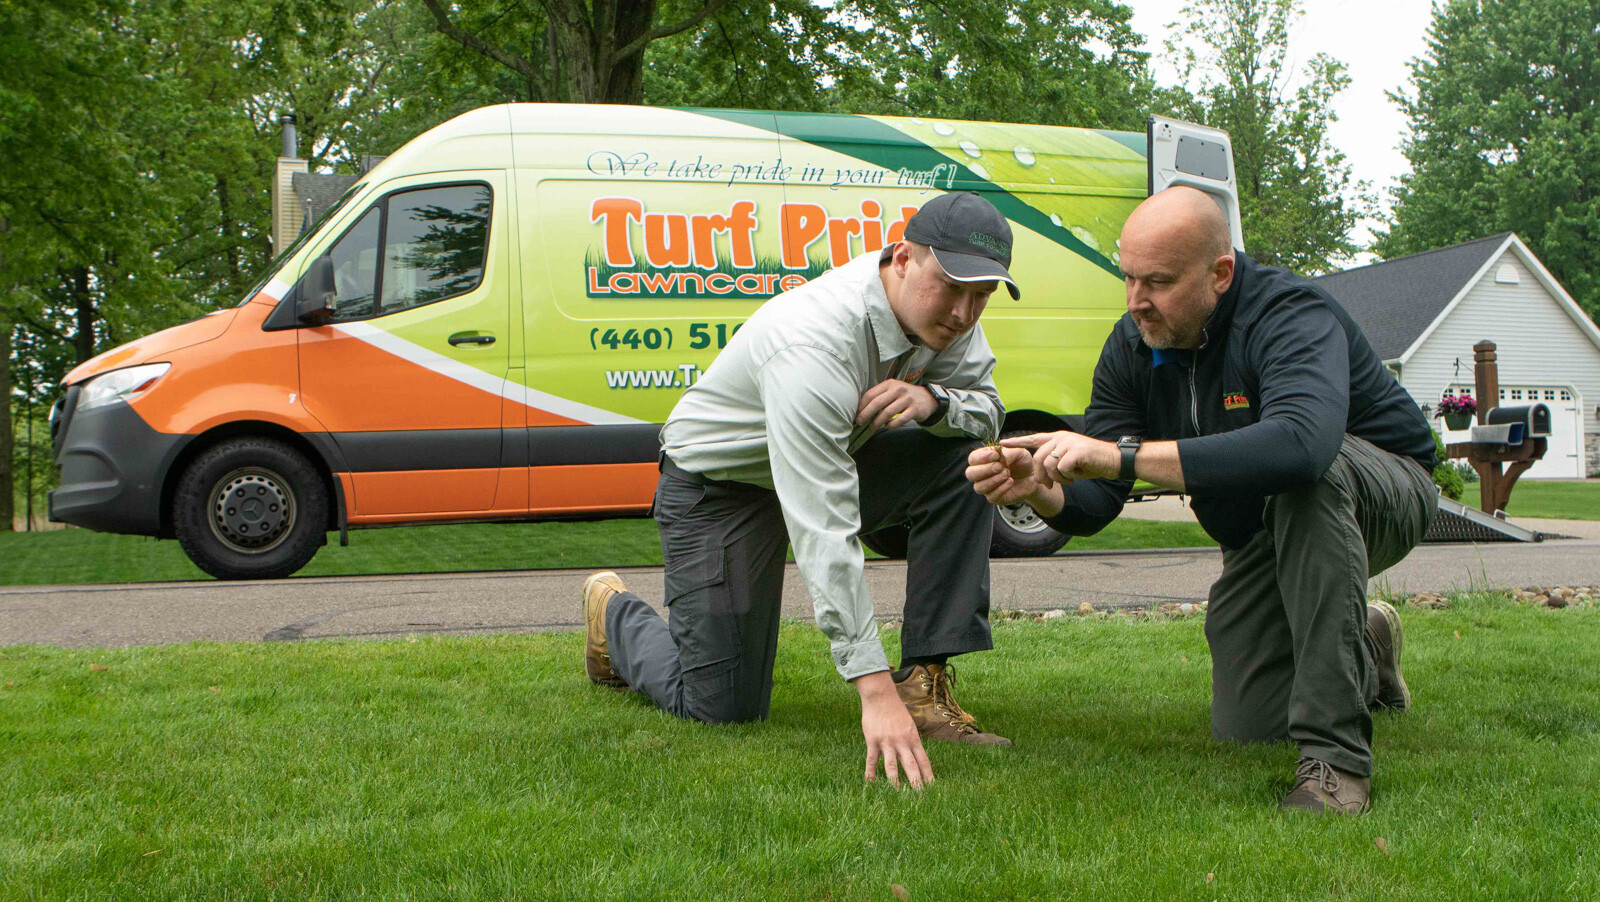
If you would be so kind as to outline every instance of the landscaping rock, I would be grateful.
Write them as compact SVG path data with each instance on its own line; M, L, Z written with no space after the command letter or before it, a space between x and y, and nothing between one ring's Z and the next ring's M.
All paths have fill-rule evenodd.
M1086 601L1079 604L1078 611L1079 614L1091 614L1095 613L1095 607L1090 603Z

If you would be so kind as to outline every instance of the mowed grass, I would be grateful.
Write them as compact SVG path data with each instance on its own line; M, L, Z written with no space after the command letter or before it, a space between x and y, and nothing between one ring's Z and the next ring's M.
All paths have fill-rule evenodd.
M641 566L659 565L662 561L656 525L650 519L624 519L594 522L496 523L424 526L352 531L349 547L338 547L336 535L297 576ZM69 529L35 533L0 533L0 585L109 583L205 579L211 578L190 562L176 542ZM1165 523L1123 519L1094 537L1072 540L1065 551L1215 545L1195 523Z
M1216 744L1208 735L1209 662L1199 619L1090 618L996 625L996 650L962 662L959 697L990 728L1016 740L1013 749L930 746L938 781L920 794L863 782L858 705L813 626L784 625L769 723L719 728L675 720L631 696L597 688L581 675L579 634L70 650L36 647L0 651L0 898L257 899L888 899L898 883L915 899L1592 899L1600 890L1600 609L1525 609L1480 596L1443 611L1406 610L1406 657L1416 710L1377 718L1374 812L1354 820L1278 814L1296 760L1293 747Z
M1519 517L1591 520L1600 520L1600 480L1574 481L1524 480L1519 481L1513 488L1507 514L1514 519ZM1478 501L1479 485L1475 483L1467 485L1463 497L1464 502L1474 504Z

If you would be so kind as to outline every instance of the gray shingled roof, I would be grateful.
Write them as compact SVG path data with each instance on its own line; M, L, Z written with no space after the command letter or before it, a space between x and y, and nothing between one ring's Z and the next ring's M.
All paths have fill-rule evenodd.
M1511 234L1505 233L1323 276L1314 280L1345 307L1383 360L1397 359L1406 351Z
M360 176L297 172L292 175L292 188L300 198L307 215L301 227L302 231L336 203Z

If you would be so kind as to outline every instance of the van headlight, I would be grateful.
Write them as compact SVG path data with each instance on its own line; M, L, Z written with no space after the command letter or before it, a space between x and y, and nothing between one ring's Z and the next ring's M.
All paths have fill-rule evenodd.
M171 367L171 363L156 363L117 370L95 377L85 385L79 397L76 410L80 412L108 405L120 401L129 401L150 389Z

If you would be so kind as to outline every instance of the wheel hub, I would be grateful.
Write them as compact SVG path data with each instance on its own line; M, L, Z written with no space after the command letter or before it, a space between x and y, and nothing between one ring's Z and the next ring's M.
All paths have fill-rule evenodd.
M277 546L293 527L296 513L293 498L283 477L271 471L260 468L244 468L228 474L218 481L211 494L211 527L217 538L234 550L246 553L261 553Z
M1041 532L1049 528L1045 521L1027 503L1019 503L999 507L1000 516L1009 527L1018 532L1028 534L1033 534Z

